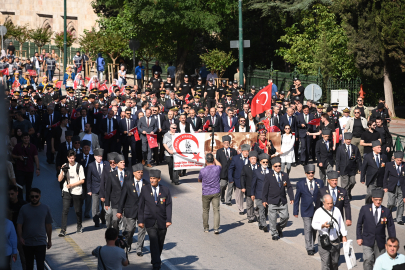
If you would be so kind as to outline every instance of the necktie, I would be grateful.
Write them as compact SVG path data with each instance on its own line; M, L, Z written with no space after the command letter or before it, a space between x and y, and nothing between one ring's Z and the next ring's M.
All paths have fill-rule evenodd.
M401 167L397 166L397 171L399 177L400 175L400 168ZM400 180L398 180L397 186L400 186Z
M119 179L121 187L123 186L124 177L123 176L123 172L121 172L120 175L120 179Z
M378 209L376 208L374 216L375 220L375 223L377 226L378 222Z
M228 149L225 149L225 152L227 160L229 160L229 156Z
M380 165L379 155L376 155L375 158L377 167L378 167L379 169Z
M312 195L314 191L313 181L310 181L310 191Z
M194 117L193 119L193 125L195 126L196 125L196 121Z
M31 123L34 124L34 118L31 114Z
M85 155L85 160L84 158L85 164L85 168L87 165L87 157L89 156Z
M158 203L157 198L157 192L156 187L153 187L154 191L154 195L155 203L157 204Z
M113 132L112 131L112 119L109 119L109 133Z
M336 194L334 188L332 191L333 204L335 205L336 201Z
M347 147L348 157L350 158L351 157L350 146Z
M98 167L98 173L101 177L101 167L99 162Z
M291 127L291 122L292 120L290 115L289 120L289 124Z
M52 125L52 121L53 121L52 117L52 113L50 116L50 125Z
M136 181L136 188L138 196L140 195L139 185L139 181Z
M325 143L328 153L329 151L329 145L327 141Z
M230 116L229 120L230 118L230 128L232 125L232 118Z
M281 181L280 176L281 175L277 174L277 181L280 188L281 186Z
M129 134L130 126L130 122L128 118L127 120L127 131Z

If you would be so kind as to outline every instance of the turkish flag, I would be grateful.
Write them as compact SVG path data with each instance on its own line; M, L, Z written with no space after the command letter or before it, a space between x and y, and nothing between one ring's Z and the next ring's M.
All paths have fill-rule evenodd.
M339 128L336 128L335 132L336 134L336 143L339 143L340 139L339 132Z
M111 138L116 134L117 130L113 130L113 131L104 136L104 139L110 139Z
M15 80L13 84L12 83L12 88L16 88L20 86L21 86L21 85L18 80Z
M73 88L76 90L78 85L78 81L76 80L75 79Z
M54 128L60 126L60 121L58 121L58 122L52 125L51 128Z
M77 73L80 73L82 70L82 65L77 69Z
M267 131L270 132L269 129L270 131L270 120L267 118L261 122L264 124Z
M190 101L189 100L190 95L188 93L185 98L186 105L187 103L188 105Z
M62 81L58 81L55 86L55 87L60 89L62 85Z
M270 126L268 130L270 132L280 132L280 129L276 126Z
M308 122L308 124L312 125L319 126L321 121L321 118L318 118L314 119Z
M228 131L229 132L234 132L235 126L233 128Z
M153 148L158 147L157 140L157 135L155 134L149 134L145 135L147 136L148 143L150 148L152 149Z
M0 73L1 74L5 75L9 75L9 71L7 67L6 69L1 70Z
M128 131L134 133L134 137L136 141L139 141L140 139L138 131L138 129L139 128L135 127L132 129Z
M36 70L28 70L30 76L37 76L36 72L34 71Z
M118 86L116 85L111 85L108 89L109 94L111 94L115 91L113 91L114 86Z
M73 109L71 115L71 119L74 120L77 118L76 115L76 109Z
M203 126L203 130L207 130L209 127L210 122L208 119L205 124Z
M125 94L125 87L124 84L120 90L120 94L123 95Z
M101 86L100 84L99 90L107 90L108 89L106 84L104 82Z
M254 117L259 114L269 109L271 109L271 95L272 83L270 83L270 84L257 93L255 97L253 98L251 107L252 116Z

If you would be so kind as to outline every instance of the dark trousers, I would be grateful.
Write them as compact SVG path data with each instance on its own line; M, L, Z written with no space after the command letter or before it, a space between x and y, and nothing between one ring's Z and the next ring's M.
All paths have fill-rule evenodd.
M46 136L47 151L46 152L47 162L49 163L53 163L54 161L54 154L52 152L51 142L52 136L51 131L48 131L47 135Z
M73 195L69 193L64 191L63 194L63 205L62 216L61 229L66 231L68 214L69 212L71 199L73 199L73 204L76 215L77 221L77 226L80 227L82 226L82 208L83 202L82 195Z
M26 201L28 202L30 201L30 197L29 196L32 185L33 179L33 172L24 172L20 170L16 169L15 173L16 177L16 183L24 187L25 184L26 190ZM19 199L23 200L23 190L19 190L18 197Z
M179 177L177 169L175 172L174 168L174 165L173 156L165 156L165 158L168 164L170 179L171 180L175 183L178 183L179 181Z
M206 104L209 109L213 107L215 107L216 103L216 100L213 98L208 98L207 96Z
M138 91L138 93L141 93L141 91L143 84L143 80L141 79L137 79Z
M311 150L311 154L313 162L314 161L316 160L316 153L315 148L316 150L316 144L319 139L317 135L315 139L312 139Z
M121 151L117 151L117 140L114 135L114 137L110 139L103 139L104 154L103 159L106 160L107 160L107 153L115 152L119 152Z
M300 146L301 151L300 160L301 163L308 163L308 162L310 155L311 140L311 136L306 136L303 138L300 137L299 139L301 143L301 148Z
M55 70L48 70L48 81L51 82L53 81L54 71Z
M136 163L136 153L135 138L132 136L123 136L121 137L122 145L122 151L125 159L125 163L129 166L129 158L128 160L129 152L129 147L131 147L132 158L131 159L131 165L135 165Z
M164 151L163 142L163 137L161 132L158 132L157 135L157 141L158 147L156 147L152 149L153 153L153 157L156 163L161 163L163 160ZM163 152L163 156L162 154Z
M298 155L299 141L295 141L294 146L295 162L296 164L298 161ZM297 137L297 132L296 135Z
M26 260L26 270L33 270L34 268L34 258L36 262L36 269L39 270L43 270L45 269L44 260L45 262L46 250L46 245L32 246L28 246L24 245L23 248Z
M167 228L161 229L158 228L157 221L154 226L146 229L149 236L150 246L151 258L151 262L154 268L160 269L161 265L161 259L160 257L163 249L165 237L167 230Z

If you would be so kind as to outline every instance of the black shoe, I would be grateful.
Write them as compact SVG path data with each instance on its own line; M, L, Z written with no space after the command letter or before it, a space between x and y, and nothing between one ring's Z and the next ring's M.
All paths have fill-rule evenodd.
M106 220L105 219L101 219L101 224L106 224Z
M264 226L259 226L259 230L263 230Z
M61 237L65 237L66 235L66 231L65 230L61 230L58 236Z
M254 223L256 221L254 220L249 220L248 223Z
M279 238L283 237L283 233L281 227L280 228L279 224L277 224L276 229L279 235Z
M265 233L269 232L269 230L267 226L265 226L264 225L263 230Z
M82 226L78 226L77 229L77 233L83 233Z
M402 221L398 221L397 224L400 225L404 225L404 222Z
M178 176L181 177L183 176L182 173L179 173Z
M224 203L225 201L225 199L221 198L221 202Z
M242 212L239 212L239 215L244 215L246 213Z
M87 219L91 218L90 215L85 215L84 217Z
M272 240L278 241L280 238L279 236L275 235L276 236L272 236Z
M100 223L95 223L94 227L95 226L96 227L100 227Z
M141 252L137 252L137 256L142 257L143 255L143 253Z
M180 183L178 182L176 182L175 185L180 185Z
M313 256L314 255L314 251L312 250L307 250L307 254L310 256Z
M232 203L226 203L227 206L232 206Z

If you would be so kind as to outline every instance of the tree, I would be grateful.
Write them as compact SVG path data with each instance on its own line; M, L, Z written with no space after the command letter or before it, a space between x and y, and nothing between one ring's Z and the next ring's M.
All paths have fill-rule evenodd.
M30 37L33 42L38 46L40 52L43 46L48 43L51 42L51 37L53 33L49 28L44 28L40 27L35 29L30 32Z
M85 29L82 35L79 37L78 42L80 46L82 51L86 52L89 58L92 59L97 56L98 50L98 41L99 37L94 27L90 31Z
M103 52L108 55L109 55L112 60L114 66L118 57L122 56L123 57L127 57L132 55L132 51L129 48L129 41L123 37L118 33L114 31L110 31L101 29L97 34L98 37L97 42L98 40L97 48L99 52Z
M215 49L200 55L201 60L205 63L207 68L212 69L216 71L219 78L223 78L222 77L226 70L232 63L236 62L236 59L233 57L231 52L228 53L228 54L223 51L217 50L219 49Z
M405 1L381 0L370 1L366 0L336 0L335 7L343 19L343 27L349 39L348 46L349 53L354 54L356 67L366 76L376 79L384 78L383 83L386 103L395 118L393 91L391 78L398 68L404 73L405 67L405 56L404 52L405 46Z
M140 0L136 1L124 0L95 0L92 7L97 11L97 7L104 6L110 11L120 7L118 16L108 18L104 15L104 22L114 18L120 20L121 33L131 33L132 37L136 38L143 43L145 39L153 45L163 44L164 48L155 48L158 50L166 50L166 46L175 52L177 65L176 72L176 81L180 82L183 77L186 60L194 41L203 33L210 33L212 34L221 32L221 21L226 17L230 17L234 16L237 9L237 2L230 0L206 1L193 0L185 1L160 1ZM149 33L149 36L144 34Z
M30 34L31 30L28 28L29 24L22 26L14 26L13 30L12 31L12 36L19 42L20 46L19 51L20 51L20 55L22 58L22 49L23 43L28 42L26 41L30 40Z
M3 37L4 40L13 37L14 31L15 26L14 25L11 21L6 21L4 24L4 25L7 29L7 32Z
M295 13L303 11L308 10L314 5L318 3L325 5L330 5L333 3L332 0L283 0L279 1L269 0L253 0L249 3L251 4L251 9L257 9L261 10L263 16L274 15L275 11L280 11L280 10L284 12Z
M64 52L64 31L60 31L62 32L55 33L55 35L53 39L55 43L56 46L63 52ZM76 40L73 35L71 31L67 31L67 35L66 44L67 47L71 47L72 45Z

